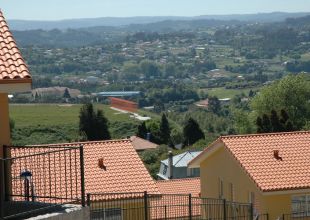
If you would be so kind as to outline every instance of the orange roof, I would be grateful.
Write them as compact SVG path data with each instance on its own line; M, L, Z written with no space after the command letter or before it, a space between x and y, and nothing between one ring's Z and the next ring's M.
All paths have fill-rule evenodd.
M156 183L162 196L156 200L151 200L151 207L158 207L152 211L152 219L167 219L186 218L189 214L187 209L189 200L189 194L192 194L193 198L192 199L192 216L200 216L201 199L200 198L200 178L185 178L187 179L182 179L164 180L156 181Z
M309 173L310 163L310 131L305 132L291 132L277 133L259 134L247 135L225 136L221 137L209 147L204 150L200 155L190 162L190 165L194 166L198 164L203 160L207 158L209 152L211 152L224 145L250 177L263 192L290 190L303 189L310 189L310 177ZM282 159L273 156L276 150Z
M31 77L28 68L23 59L21 54L11 33L3 15L0 10L0 83L9 84L7 83L31 82Z
M158 145L142 138L135 136L131 136L130 138L130 142L131 141L134 148L138 151L142 150L155 149L159 146Z
M99 141L91 142L86 142L63 144L46 145L49 147L75 147L82 144L84 147L84 164L85 170L84 174L85 180L85 189L86 193L112 193L135 192L141 192L146 191L153 194L159 194L159 190L154 181L149 174L143 163L134 149L130 141L131 140L124 140ZM50 185L54 192L55 186L62 186L67 180L60 177L55 185L55 181L52 177L51 183L46 183L49 181L45 179L45 184L49 186ZM28 168L36 177L41 176L40 172L42 172L41 168L37 166L32 166L28 164ZM23 149L15 149L12 153L12 157L21 155L24 151ZM51 164L52 172L64 172L63 170L57 169L57 165ZM36 185L36 190L37 194L44 193L43 191L39 193L39 189L43 189L45 187ZM64 189L57 189L56 191L61 194L65 193ZM106 168L99 167L99 159ZM61 173L58 173L57 177L66 176ZM38 148L37 153L43 150ZM15 173L21 173L18 169ZM59 164L59 166L64 166L63 164ZM36 184L41 183L39 180ZM64 183L59 183L60 180ZM74 172L72 175L75 176Z
M156 184L161 194L192 194L193 197L199 197L200 195L200 178L198 177L196 178L190 178L178 179L166 180L162 180L156 181Z

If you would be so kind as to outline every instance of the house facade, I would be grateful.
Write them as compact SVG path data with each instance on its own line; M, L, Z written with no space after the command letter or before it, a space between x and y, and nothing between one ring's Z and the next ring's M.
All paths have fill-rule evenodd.
M207 148L188 165L193 168L200 167L201 171L201 196L211 198L221 198L230 201L245 203L253 203L254 207L254 215L269 213L269 219L277 219L283 216L283 214L292 214L292 218L301 215L309 215L310 176L308 171L310 166L310 132L292 132L290 133L283 133L231 136L221 137Z
M0 9L0 157L4 156L3 155L3 145L8 145L11 143L10 138L9 117L8 94L19 92L26 92L31 90L31 86L32 80L27 66L25 63L13 37L9 29L5 19Z

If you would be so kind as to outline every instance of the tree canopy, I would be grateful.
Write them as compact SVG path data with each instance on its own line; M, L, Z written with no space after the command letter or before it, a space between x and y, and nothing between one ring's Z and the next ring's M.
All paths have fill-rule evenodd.
M205 136L199 125L193 118L189 118L185 126L184 127L183 131L184 139L184 145L191 145L198 141L198 140L206 138L205 137Z
M90 103L83 105L80 111L79 120L80 118L79 124L79 128L80 134L87 137L87 140L91 141L100 140L106 140L111 139L110 133L108 129L108 121L105 117L102 110L98 110L95 112L93 105Z
M297 75L290 75L273 84L262 89L259 94L255 96L251 102L251 106L257 119L258 116L268 115L272 109L278 112L284 110L287 114L291 122L296 128L298 130L302 129L305 125L310 119L310 104L309 100L310 94L310 81L309 76L302 74ZM264 117L261 119L264 120Z

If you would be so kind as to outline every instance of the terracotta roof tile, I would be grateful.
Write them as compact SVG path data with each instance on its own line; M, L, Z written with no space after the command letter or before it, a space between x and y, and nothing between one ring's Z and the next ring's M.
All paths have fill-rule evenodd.
M0 83L7 83L16 82L15 80L26 82L31 82L31 76L29 72L28 68L24 61L20 52L12 35L10 31L3 15L0 10Z
M189 196L190 192L192 195L192 216L200 216L200 209L202 200L200 198L200 178L187 178L183 179L164 180L156 181L156 183L162 196L156 200L151 200L151 207L158 207L152 211L152 219L173 219L186 218L189 214L188 210Z
M81 144L84 146L84 164L85 170L84 174L85 180L85 189L86 193L112 193L135 192L142 192L146 191L153 194L160 194L159 190L154 181L149 174L143 163L134 149L130 141L131 140L114 140L110 141L85 142L65 144L47 145L49 147L75 147ZM66 178L62 178L62 180L56 180L64 182L55 184L55 180L53 178L51 183L47 181L45 185L49 186L51 184L52 191L54 191L55 185L60 186L64 186L66 182ZM40 167L36 166L30 167L28 167L33 174L33 176L41 176L40 172L43 172ZM25 151L16 148L11 153L13 157L19 156ZM44 186L35 185L37 194L41 194L40 189L44 189ZM57 169L57 164L55 167L52 163L51 169L55 169L58 172L64 172L64 169ZM106 169L99 168L99 160L101 159ZM56 191L60 194L64 194L66 189L57 189ZM41 153L43 148L38 148L37 153ZM58 173L57 177L65 176ZM18 171L12 173L20 173L19 169ZM64 157L64 153L62 153L62 157ZM15 169L13 165L11 169ZM42 182L38 181L37 184Z
M166 180L162 180L156 181L156 184L161 194L192 194L193 197L199 197L200 195L200 178L198 177L196 178L190 178L178 179Z
M155 149L159 146L158 145L149 141L136 136L131 136L130 139L135 149L135 150L139 151L140 150Z
M200 156L214 147L216 142L217 143L221 140L229 151L240 164L261 190L265 192L272 191L278 191L310 188L310 175L309 171L310 165L310 131L304 132L293 132L275 133L263 134L247 135L225 136L221 137L213 144L203 152ZM274 156L274 151L278 151L281 159Z

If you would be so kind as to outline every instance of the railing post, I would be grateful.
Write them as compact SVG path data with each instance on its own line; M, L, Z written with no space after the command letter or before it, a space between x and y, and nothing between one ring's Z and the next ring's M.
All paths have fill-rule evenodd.
M91 196L88 192L87 195L87 206L89 206L90 208L91 202Z
M83 207L85 207L85 186L84 169L84 154L83 145L80 145L79 152L80 150L80 169L81 185L81 202Z
M4 192L5 194L4 186L5 188L4 183L4 161L1 157L0 162L0 219L3 219L4 215L4 201L5 197Z
M3 178L4 190L4 197L5 201L10 201L10 195L12 195L11 190L12 186L11 175L11 160L8 160L8 159L10 156L11 155L9 151L9 147L5 145L3 145L3 158L6 159L3 164L4 174Z
M193 195L189 194L189 202L188 200L189 204L189 220L192 220L192 196Z
M267 219L265 220L269 220L269 213L267 213L266 216Z
M144 219L147 220L148 220L148 200L147 202L148 196L147 191L145 191L144 194L144 215L145 215Z
M285 214L282 214L282 220L285 220Z
M254 214L253 207L254 209L253 204L252 202L250 205L250 220L253 220Z
M226 220L227 220L226 206L226 199L223 199L223 219Z

